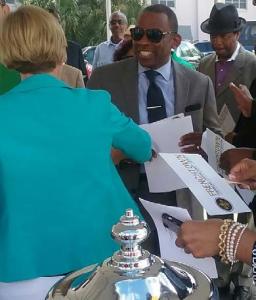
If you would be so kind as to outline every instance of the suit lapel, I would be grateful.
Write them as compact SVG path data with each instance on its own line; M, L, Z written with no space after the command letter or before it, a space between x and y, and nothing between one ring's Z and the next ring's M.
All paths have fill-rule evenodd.
M210 78L211 79L214 86L215 86L215 67L216 55L212 55L212 57L210 57L210 59L206 67L208 72L207 73Z
M172 62L172 66L174 85L175 106L174 112L175 110L175 114L184 113L185 109L187 105L189 89L189 81L187 80L188 76L185 76L184 71L184 67L182 67L177 63L173 61Z
M228 74L223 86L219 91L217 95L218 96L219 96L223 93L228 89L229 89L229 83L232 82L239 82L238 78L240 78L242 74L242 71L244 63L244 52L243 48L240 48L239 53L237 57L233 63L233 65L230 70L229 74Z

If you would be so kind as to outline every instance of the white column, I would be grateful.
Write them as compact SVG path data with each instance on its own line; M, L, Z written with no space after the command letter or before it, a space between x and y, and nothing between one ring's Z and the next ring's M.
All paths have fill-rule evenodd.
M109 21L111 14L111 0L106 0L106 22L107 36L107 40L109 40L111 36L111 32L109 28Z

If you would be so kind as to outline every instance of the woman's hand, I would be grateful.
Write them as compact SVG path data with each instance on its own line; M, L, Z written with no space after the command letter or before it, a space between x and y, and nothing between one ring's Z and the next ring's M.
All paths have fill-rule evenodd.
M223 220L217 219L212 219L205 221L187 221L182 224L177 236L176 245L179 247L183 247L186 253L192 253L193 256L198 258L209 257L217 255L219 252L218 244L219 242L220 226L223 224Z

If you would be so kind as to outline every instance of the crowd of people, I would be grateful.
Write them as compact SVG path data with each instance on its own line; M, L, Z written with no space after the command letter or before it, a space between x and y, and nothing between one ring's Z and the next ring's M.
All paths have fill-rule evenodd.
M252 300L251 287L256 277L256 237L253 216L256 212L254 200L251 204L252 213L238 216L238 222L234 221L232 215L225 219L213 218L204 221L203 208L187 189L162 193L151 193L142 163L154 159L151 136L137 125L158 121L180 113L191 116L194 131L180 137L179 145L182 152L204 154L201 145L203 131L208 128L239 148L229 150L223 153L220 160L220 167L226 171L230 180L238 182L241 188L256 190L256 140L253 134L256 127L255 83L256 79L256 56L245 50L238 41L240 33L246 21L240 17L234 4L215 3L208 19L201 24L201 30L209 34L214 53L202 59L196 71L189 64L176 57L175 52L182 39L178 31L178 20L173 10L162 4L146 6L139 14L135 25L128 27L127 17L120 11L113 12L108 23L112 33L111 39L98 45L95 52L92 74L85 88L83 78L84 66L81 60L81 47L73 41L67 41L57 12L29 5L20 7L12 13L4 0L0 0L0 218L0 300L43 300L50 287L67 273L102 260L113 253L115 246L109 235L110 229L127 208L132 208L150 224L152 234L143 247L160 256L157 232L153 221L138 199L142 198L155 203L186 208L194 220L183 223L177 236L176 245L197 257L220 256L216 260L218 276L214 284L220 289L229 290L231 280L235 286L233 300ZM226 127L225 118L233 120Z

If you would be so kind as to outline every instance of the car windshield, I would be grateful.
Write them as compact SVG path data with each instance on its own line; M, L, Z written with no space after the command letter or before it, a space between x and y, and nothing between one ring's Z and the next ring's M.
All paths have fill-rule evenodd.
M93 62L94 54L96 47L92 47L87 49L83 52L84 59L87 60L91 65Z
M190 43L182 41L179 47L180 55L180 56L185 57L189 57L200 56L200 52Z
M250 51L253 50L254 47L256 43L256 22L254 21L247 21L241 32L239 40L242 45L248 50Z
M195 46L202 52L209 52L213 51L213 50L212 46L210 42L198 42L194 44L196 45Z

